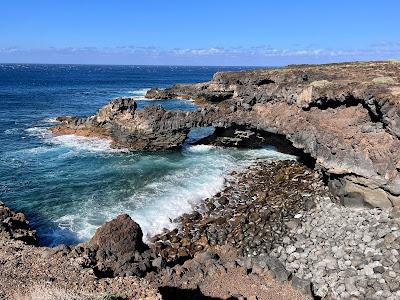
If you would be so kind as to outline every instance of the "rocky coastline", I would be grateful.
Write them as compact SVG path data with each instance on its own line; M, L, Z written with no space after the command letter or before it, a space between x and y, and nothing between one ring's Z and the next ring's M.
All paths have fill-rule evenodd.
M225 140L224 146L246 145L247 141L256 139L265 144L272 143L278 138L290 142L293 147L308 155L327 176L332 192L341 198L342 203L348 206L358 206L387 208L400 206L400 175L399 171L400 127L400 63L396 61L364 62L321 65L302 65L276 69L217 73L211 81L197 84L179 84L167 89L152 89L147 92L147 98L192 98L200 106L197 112L166 111L160 107L152 106L137 111L135 102L129 98L115 100L94 115L86 118L62 118L64 124L54 128L53 132L59 134L68 133L102 135L112 139L114 147L125 147L131 150L154 151L176 149L182 146L191 128L207 126L215 127L217 135L210 137L216 140Z
M259 161L241 172L230 174L223 191L204 201L194 212L175 219L177 230L167 231L152 238L149 244L144 243L141 228L127 215L121 215L100 227L90 241L76 246L61 245L54 248L39 247L28 244L11 236L5 236L0 239L0 292L0 298L11 299L18 297L29 299L29 293L38 293L38 288L52 295L65 294L68 299L99 299L97 297L116 297L107 299L296 299L310 299L314 296L311 281L302 279L288 272L283 263L268 254L273 247L280 245L297 213L313 206L311 195L304 190L316 188L324 193L329 193L320 181L319 175L294 161L283 161L279 162ZM262 206L270 207L257 216L253 213ZM264 225L262 231L256 234L254 224L260 225ZM230 284L233 278L244 282L234 285ZM231 226L225 226L228 218L232 219ZM288 192L294 197L287 203ZM280 186L286 180L286 190ZM4 210L14 214L11 210L3 206ZM182 232L191 232L187 236ZM269 186L269 193L264 189ZM3 226L7 226L3 218Z
M400 296L399 275L400 220L396 210L390 209L350 208L340 205L338 197L333 196L324 182L321 173L308 168L296 161L257 161L244 170L230 174L222 191L198 205L192 213L184 215L175 220L176 228L153 237L147 245L143 241L143 235L138 224L127 215L121 215L100 227L91 241L75 246L61 245L55 248L38 247L11 235L2 235L0 242L0 298L9 299L31 299L24 292L37 293L39 289L51 295L63 294L68 299L268 299L396 299ZM9 218L3 213L1 229L8 228ZM3 205L0 209L15 217L14 212ZM30 227L21 226L30 232ZM232 285L232 280L239 282Z
M23 214L15 213L0 202L0 299L28 299L37 290L46 290L50 294L64 293L66 299L157 299L400 299L400 294L400 84L400 62L389 61L291 66L280 69L217 73L211 81L197 84L179 84L167 89L154 88L148 91L146 97L156 99L191 98L200 106L196 112L167 111L156 105L139 110L133 98L117 98L89 117L58 117L61 124L51 129L54 135L72 134L110 139L113 147L123 147L133 151L162 151L180 149L192 128L211 126L215 128L214 133L198 142L227 147L261 147L267 144L275 145L280 151L298 155L298 161L257 161L246 169L229 175L222 191L202 202L193 211L174 220L177 229L162 232L145 244L140 226L127 215L121 215L100 227L91 241L75 246L37 247L37 237Z

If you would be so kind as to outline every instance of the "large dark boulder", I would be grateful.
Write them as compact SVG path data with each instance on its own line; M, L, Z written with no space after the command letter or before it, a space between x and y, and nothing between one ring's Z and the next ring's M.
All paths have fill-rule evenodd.
M147 268L151 265L150 260L150 255L146 252L147 246L142 242L143 234L139 225L126 214L122 214L115 219L102 225L97 231L88 244L90 248L95 254L95 259L96 269L100 277L108 277L126 275L140 275L145 272Z
M126 214L122 214L116 218L106 223L100 227L90 241L90 245L97 251L102 251L108 254L117 253L120 255L124 255L128 253L133 253L137 251L144 251L145 245L142 240L143 236L142 230L138 224L130 218L130 216Z

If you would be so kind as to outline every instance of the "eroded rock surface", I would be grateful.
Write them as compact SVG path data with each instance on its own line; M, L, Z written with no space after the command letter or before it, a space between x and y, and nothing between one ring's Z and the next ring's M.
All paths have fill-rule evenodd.
M190 128L185 126L184 122L188 114L187 112L177 112L167 111L158 106L153 106L147 107L143 110L137 110L136 102L131 98L119 98L112 101L101 109L95 115L86 118L72 117L59 117L58 120L64 124L50 129L55 135L66 134L74 134L84 136L111 139L113 147L125 147L131 150L146 150L151 151L176 149L180 147L186 138Z

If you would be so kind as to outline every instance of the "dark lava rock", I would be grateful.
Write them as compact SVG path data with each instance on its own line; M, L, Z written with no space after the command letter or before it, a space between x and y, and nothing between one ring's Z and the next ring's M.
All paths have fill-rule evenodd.
M106 253L110 253L114 252L123 255L130 253L140 252L144 250L145 246L142 240L143 234L139 225L131 219L129 215L125 214L121 214L115 219L102 225L96 232L89 243L95 251L102 251Z
M277 258L273 257L267 257L266 259L266 263L269 269L275 278L276 279L281 282L283 282L288 281L290 274L290 272L286 270L286 269L282 262L280 262Z
M88 244L90 250L94 252L95 258L95 263L97 272L100 277L110 277L120 275L142 275L151 267L150 260L152 255L147 250L147 246L142 242L143 234L140 226L124 213L111 221L106 223L99 228Z
M9 239L20 240L28 244L33 245L37 245L38 241L38 238L35 230L31 229L28 221L23 213L16 213L4 205L4 203L0 201L0 239L4 239L9 240Z
M310 297L311 299L314 296L312 290L312 283L308 280L302 279L296 276L291 276L290 282L293 287L304 295L306 295Z

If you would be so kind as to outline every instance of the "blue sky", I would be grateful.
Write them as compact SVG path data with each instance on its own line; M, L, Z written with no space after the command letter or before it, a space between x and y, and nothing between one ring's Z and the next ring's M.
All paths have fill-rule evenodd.
M216 65L283 65L291 63L317 63L339 61L381 59L400 59L400 1L396 0L346 0L273 1L245 0L160 1L148 0L144 1L58 0L0 0L0 62L35 63L139 64Z

